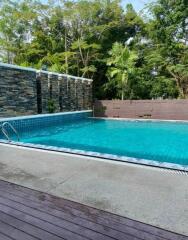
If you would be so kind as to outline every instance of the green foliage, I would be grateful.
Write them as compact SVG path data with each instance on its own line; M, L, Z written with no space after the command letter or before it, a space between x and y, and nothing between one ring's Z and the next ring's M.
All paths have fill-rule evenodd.
M111 51L109 53L110 56L107 61L107 65L110 66L108 70L107 75L109 78L109 80L114 82L117 88L117 95L120 95L118 91L121 91L121 99L124 100L124 97L125 91L128 85L128 81L130 80L130 75L133 71L134 73L135 63L137 59L137 55L132 51L132 53L128 48L123 46L123 44L116 42L113 46ZM111 86L111 82L109 85L107 82L106 87Z
M188 64L188 16L188 2L183 0L172 1L170 0L158 0L155 4L150 5L150 10L153 15L153 19L149 22L148 27L148 36L151 40L150 49L147 55L147 62L149 66L153 66L156 70L161 79L167 79L175 82L179 93L179 98L186 98L188 95L187 86L188 88L188 72L187 68Z
M148 6L148 16L146 17L136 12L130 3L123 10L120 0L52 0L45 3L41 0L23 0L17 1L5 0L0 2L0 59L5 62L34 67L40 69L43 65L47 66L48 70L92 78L94 78L94 87L95 97L100 98L144 99L159 98L188 98L188 1L184 0L157 0Z
M56 109L55 104L53 99L49 99L48 102L48 112L50 113L54 113Z

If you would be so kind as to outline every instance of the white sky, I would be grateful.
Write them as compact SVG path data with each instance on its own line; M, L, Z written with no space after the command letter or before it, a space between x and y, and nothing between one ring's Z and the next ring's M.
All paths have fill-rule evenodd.
M153 0L121 0L122 2L122 6L125 7L126 5L126 4L130 3L132 4L134 8L137 12L143 9L145 4L146 4L152 1ZM46 2L49 0L40 0L45 3Z
M136 11L139 11L143 9L145 5L146 4L151 2L151 0L122 0L122 6L124 7L127 5L125 4L131 3Z

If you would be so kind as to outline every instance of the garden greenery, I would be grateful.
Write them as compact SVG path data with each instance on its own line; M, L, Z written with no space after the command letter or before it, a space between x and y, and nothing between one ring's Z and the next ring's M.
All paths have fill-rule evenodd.
M137 13L131 4L122 7L120 0L55 0L44 4L44 1L36 0L4 0L0 2L0 59L4 62L33 67L40 69L46 66L48 70L70 74L94 79L94 93L96 98L105 99L112 99L116 98L125 99L182 98L188 98L188 0L158 0L146 6L145 12Z

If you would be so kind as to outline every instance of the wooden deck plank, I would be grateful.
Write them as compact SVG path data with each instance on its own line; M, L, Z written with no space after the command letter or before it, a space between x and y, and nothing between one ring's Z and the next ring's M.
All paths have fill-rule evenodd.
M24 217L23 220L20 220L16 218L18 216L14 216L14 217L8 214L9 213L8 209L6 212L5 207L2 212L0 209L0 215L1 219L4 223L8 224L13 227L14 227L19 230L22 231L27 234L33 236L38 239L43 239L43 238L47 240L62 240L63 238L57 236L35 226L24 221Z
M106 227L110 227L120 231L124 232L125 226L131 227L138 230L158 236L171 240L172 239L188 239L183 236L180 236L171 232L165 231L165 230L141 223L137 221L112 214L92 208L88 207L84 205L59 198L46 194L26 188L12 184L10 184L5 182L1 183L0 181L0 188L2 183L3 187L4 185L8 185L18 193L19 191L19 195L26 197L33 201L39 200L40 199L44 205L58 209L70 212L71 211L74 216L78 216L83 218L89 220L93 221Z
M0 232L0 240L13 240L13 238L11 238L4 234Z
M16 234L24 234L29 238L24 238L25 240L30 239L61 240L59 239L72 240L84 240L88 239L93 240L139 240L188 240L188 237L174 233L127 218L119 216L89 207L84 205L36 191L3 181L0 181L0 233L5 234L5 232L1 231L2 226L13 229L9 233L16 231ZM6 237L10 236L10 239L17 239L10 235L6 235ZM23 239L22 235L19 240Z
M43 213L39 211L37 212L36 210L25 207L26 206L16 204L12 201L6 199L6 205L2 204L2 200L0 196L0 211L1 211L10 215L17 218L17 219L22 220L26 223L30 224L43 230L56 235L60 237L62 236L66 238L67 239L69 239L77 237L78 240L96 239L96 238L100 240L112 240L112 238L103 235L93 231L87 229L82 227L82 229L77 225L69 224L69 222L63 221L62 220L62 225L60 221L59 221L57 226L57 219L53 218L49 218L49 215L47 214L44 215ZM11 205L13 207L8 207ZM43 214L43 217L40 216Z
M28 202L21 198L13 195L4 191L3 193L0 193L0 204L4 202L1 196L6 197L6 205L13 207L26 213L41 219L51 222L57 226L62 227L62 226L75 231L80 233L85 235L95 240L96 239L108 239L107 236L114 238L118 240L123 238L130 239L134 236L140 239L149 239L147 240L153 239L153 235L146 232L140 232L139 230L129 227L125 225L123 230L124 232L117 231L106 226L105 227L101 225L91 222L81 218L78 218L69 213L69 214L63 212L58 211L55 209L50 209L43 206L34 202ZM78 227L74 230L75 226L71 223L77 223L75 224L83 227L80 230ZM156 236L156 240L162 240L163 238ZM11 199L17 202L10 202ZM91 229L92 231L87 230ZM105 237L102 236L105 235ZM41 210L42 207L42 212Z
M48 211L52 209L54 212L54 209L66 212L70 213L71 210L71 216L76 216L88 221L95 221L99 226L100 224L104 227L110 227L111 229L115 229L121 232L125 232L126 228L125 226L133 228L147 234L148 233L168 239L186 239L182 236L181 238L179 235L151 226L142 223L126 218L125 218L102 211L78 204L73 202L73 207L67 206L68 201L63 199L57 198L53 196L35 191L15 185L4 182L0 182L0 186L1 190L6 187L17 195L36 202L42 201L42 205L48 207ZM54 204L54 199L58 201L58 208L55 200ZM125 220L124 224L118 220ZM81 208L85 207L82 212L80 209ZM61 207L59 207L59 203L61 203ZM113 217L117 218L114 221ZM99 215L101 211L103 214ZM63 205L65 201L66 205ZM51 202L48 198L50 198ZM76 205L76 209L74 205ZM80 223L80 218L79 221Z
M5 222L2 221L1 214L0 217L0 229L1 233L2 233L10 237L15 240L38 240L38 238L35 238L35 237L24 232L10 225Z
M178 238L179 240L179 237ZM171 239L171 238L170 237L170 239Z
M57 209L63 210L70 212L71 209L75 216L80 216L85 218L86 219L94 220L100 224L114 228L120 231L124 231L124 225L123 226L121 222L119 224L118 222L120 217L120 221L121 220L125 220L127 222L125 224L129 226L139 230L140 229L144 232L152 232L152 234L163 237L167 239L185 239L185 237L163 230L162 229L147 225L133 220L110 214L106 212L102 213L105 214L105 219L103 215L98 214L98 212L100 213L101 212L95 209L89 207L90 211L88 211L88 207L83 207L87 208L80 212L80 208L69 208L71 207L66 205L70 202L69 201L62 199L60 199L50 195L41 193L37 191L34 191L34 196L32 190L15 185L4 182L3 181L2 185L0 181L0 187L2 187L1 185L9 186L12 190L16 191L17 195L26 197L33 201L37 201L42 200L42 205L52 206ZM75 203L72 203L77 207L81 205L82 208L83 206L83 205ZM57 208L56 199L58 202L58 206L61 202L61 209L59 206ZM49 201L48 198L52 199L52 201ZM67 202L65 206L63 202ZM55 198L55 202L54 204L54 200ZM112 218L116 218L115 220Z

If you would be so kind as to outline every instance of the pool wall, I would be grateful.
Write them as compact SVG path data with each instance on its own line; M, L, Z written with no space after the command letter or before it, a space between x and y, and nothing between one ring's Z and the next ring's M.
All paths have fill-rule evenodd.
M51 114L47 114L35 115L18 117L6 118L0 119L0 126L5 122L9 122L18 132L18 133L23 131L26 132L32 131L33 128L37 129L38 128L51 126L63 123L80 120L86 118L93 116L92 115L92 111L90 110L86 110L88 111L81 111L67 112ZM0 130L0 139L4 138L2 134L1 127Z
M15 65L0 63L0 117L10 117L21 116L45 113L49 113L49 100L53 108L53 112L59 112L74 111L87 110L92 109L93 98L92 95L92 79L90 79L52 72L23 67Z

